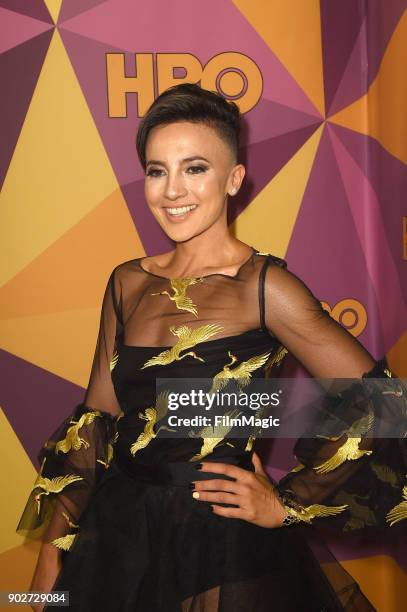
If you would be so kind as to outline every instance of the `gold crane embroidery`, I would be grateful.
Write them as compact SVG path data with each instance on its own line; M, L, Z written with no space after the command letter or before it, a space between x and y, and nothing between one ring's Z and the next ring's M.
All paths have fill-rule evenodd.
M332 500L338 503L346 503L349 507L350 511L353 515L345 524L343 528L344 531L348 531L352 529L357 529L366 526L371 526L376 525L376 520L373 511L366 505L361 504L357 499L367 499L369 495L363 496L356 494L351 494L341 490Z
M32 488L32 492L37 488L44 489L33 498L37 504L37 509L38 515L40 512L40 497L43 495L48 495L51 493L58 493L62 491L65 487L72 483L83 479L83 477L72 475L59 476L51 479L38 475L38 476Z
M204 439L199 453L190 458L190 461L200 460L207 455L211 453L216 446L222 441L228 432L232 429L233 425L219 425L215 427L209 426L203 428L196 433L192 432L188 433L190 437L198 437ZM236 409L235 409L226 413L231 419L236 417L242 412Z
M174 301L177 308L181 310L185 310L197 316L198 316L197 308L190 297L186 296L186 289L190 286L203 281L203 278L199 277L186 277L180 278L170 279L171 289L175 292L171 295L168 291L164 290L159 292L152 293L151 295L167 295L170 300Z
M192 329L187 326L171 326L169 329L173 335L177 336L179 339L175 345L169 349L167 349L146 361L140 369L151 366L158 365L166 365L176 360L184 359L184 357L191 356L196 360L205 361L192 350L180 356L181 351L192 347L218 333L223 329L223 326L215 324L208 324Z
M68 550L72 547L73 542L78 534L68 534L64 536L53 540L52 540L51 544L55 545L58 548L64 550ZM63 511L62 514L68 523L69 527L74 528L79 528L79 525L74 524L70 519L68 515Z
M401 502L394 507L387 513L386 518L387 522L389 522L390 526L402 520L407 519L407 486L404 486L402 495L404 501Z
M278 350L269 362L265 368L266 376L267 378L267 375L274 365L275 366L280 366L281 362L288 352L287 348L282 345L281 345Z
M251 373L262 366L267 360L271 353L270 352L251 357L247 360L242 362L232 370L229 368L239 359L229 351L228 352L231 361L224 366L222 370L213 377L213 383L209 392L210 393L214 393L226 386L231 379L237 379L237 383L241 389L249 384L251 379Z
M300 463L292 469L291 468L290 473L293 473L298 472L305 468L305 465L304 465Z
M117 349L115 349L109 365L111 373L117 364L119 357L119 353L118 355Z
M147 421L147 422L142 433L138 437L136 441L131 445L130 450L131 454L134 456L136 452L147 446L152 439L156 437L161 428L170 431L177 431L161 425L155 433L154 427L158 421L164 418L168 410L168 390L159 394L154 408L150 407L144 410L144 414L139 412L138 417Z
M256 438L257 437L253 434L251 434L248 439L246 446L244 450L247 451L251 451L253 447L254 442Z
M324 517L334 515L339 513L343 511L348 507L347 505L335 506L327 506L319 504L313 504L304 508L300 506L296 509L286 505L284 506L287 513L297 519L297 521L302 521L306 523L310 524L313 519L317 517Z
M372 461L370 464L371 469L375 472L376 476L381 480L391 485L392 487L397 488L399 483L398 484L398 479L396 474L390 467L385 464L379 464Z
M359 444L361 441L361 434L365 433L371 428L374 418L373 413L371 410L368 414L354 422L347 431L343 432L340 436L331 438L326 438L332 441L338 441L344 434L348 437L347 441L340 447L332 457L318 466L312 468L319 474L325 473L331 471L341 465L347 460L355 460L365 455L369 455L374 451L370 450L363 450L359 448ZM323 438L326 436L318 436Z
M99 411L88 411L81 415L78 421L70 420L71 425L68 429L65 438L57 443L55 447L55 453L61 452L68 453L71 449L78 450L83 446L88 449L90 445L88 441L79 436L79 430L82 426L91 424L95 418L103 416Z
M118 438L118 432L116 432L112 439L107 445L107 455L106 460L98 459L96 461L102 464L107 469L108 469L112 460L114 451L113 446L116 442Z

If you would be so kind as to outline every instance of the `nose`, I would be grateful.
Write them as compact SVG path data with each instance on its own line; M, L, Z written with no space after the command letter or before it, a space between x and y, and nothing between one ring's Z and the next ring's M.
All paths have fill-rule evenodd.
M175 200L186 195L187 191L183 179L181 172L175 171L174 172L168 171L165 187L165 197L170 200Z

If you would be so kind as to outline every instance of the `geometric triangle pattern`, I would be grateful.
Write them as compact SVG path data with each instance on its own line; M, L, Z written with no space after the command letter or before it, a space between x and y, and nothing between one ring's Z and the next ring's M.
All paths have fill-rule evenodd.
M220 0L202 5L188 1L139 3L132 0L0 0L0 65L3 87L2 95L0 173L1 196L0 217L0 358L4 381L0 395L2 488L14 502L6 510L0 542L0 572L3 590L26 590L37 550L13 532L38 467L37 452L50 433L83 398L90 371L105 284L113 267L122 261L171 249L173 245L152 217L144 198L144 174L136 156L135 138L140 118L159 92L180 81L197 82L238 102L245 117L240 154L249 178L229 206L228 221L235 236L254 247L287 259L289 268L303 279L334 317L377 358L386 354L390 367L401 377L407 377L407 140L407 0L357 2L324 0ZM401 546L406 527L399 525L381 535L346 534L339 540L320 534L378 609L400 610L405 602L407 560ZM278 478L293 467L292 440L261 440L268 472ZM7 467L11 456L18 478L10 492ZM22 566L20 583L9 572L10 562ZM113 91L113 74L121 84ZM298 363L291 366L301 376Z

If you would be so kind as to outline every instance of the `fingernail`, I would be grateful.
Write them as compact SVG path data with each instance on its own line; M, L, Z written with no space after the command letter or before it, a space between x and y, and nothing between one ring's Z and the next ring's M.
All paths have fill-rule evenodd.
M195 465L195 469L200 470L202 469L203 465L202 463L199 463Z
M192 482L188 484L188 487L191 489L195 489L195 483Z
M199 492L195 491L194 493L193 491L192 497L196 499L199 499Z

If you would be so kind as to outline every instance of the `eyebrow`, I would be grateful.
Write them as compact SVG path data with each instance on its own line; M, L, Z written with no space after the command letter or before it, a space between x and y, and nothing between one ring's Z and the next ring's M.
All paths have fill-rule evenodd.
M204 157L194 155L196 156L191 156L183 159L182 162L187 162L200 159L201 160L208 162L206 163L211 163ZM166 164L162 161L156 160L150 160L146 163L146 167L150 164L164 165Z

